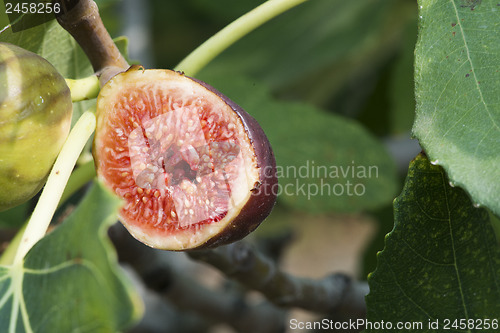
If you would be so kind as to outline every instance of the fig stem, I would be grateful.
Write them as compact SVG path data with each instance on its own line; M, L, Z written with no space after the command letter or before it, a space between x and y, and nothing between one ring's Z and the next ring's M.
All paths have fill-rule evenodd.
M96 176L96 172L93 159L92 161L87 162L79 167L73 171L68 181L61 198L59 202L65 202L70 197L77 191L90 181Z
M92 64L94 70L99 77L101 86L105 84L111 77L122 71L126 70L129 66L127 62L120 52L111 38L100 17L96 3L91 0L59 0L63 9L63 13L57 17L58 22L64 29L70 33L82 48Z
M175 67L175 70L182 71L188 75L193 76L218 55L241 38L268 21L286 11L308 0L269 0L255 8L234 21L210 38L192 52Z
M99 79L94 75L88 77L80 79L66 79L66 82L71 92L71 97L73 102L76 102L96 98L100 90Z
M96 125L96 119L94 113L90 111L86 111L75 124L61 150L48 177L47 181L36 206L29 220L14 259L14 265L21 263L24 257L37 241L41 239L45 234L62 195L75 164L80 154L94 130Z

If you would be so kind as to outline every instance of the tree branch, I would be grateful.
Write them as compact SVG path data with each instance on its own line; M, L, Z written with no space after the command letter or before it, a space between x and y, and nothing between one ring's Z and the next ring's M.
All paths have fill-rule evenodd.
M132 328L127 331L127 333L192 333L207 332L213 323L198 315L196 313L181 311L164 297L162 297L154 291L147 288L140 276L128 265L122 265L122 267L129 276L142 298L145 306L145 312L143 318Z
M85 52L91 63L95 72L99 76L101 86L105 84L110 78L120 72L126 70L129 66L127 62L121 54L108 33L99 15L98 8L94 1L90 0L59 0L63 9L57 19L60 25L72 35Z
M320 280L295 277L279 270L273 262L243 242L238 242L230 245L208 250L191 251L187 253L192 258L207 263L221 270L225 275L238 281L249 288L259 291L275 304L284 307L298 307L318 313L341 315L350 318L365 318L366 314L365 295L369 292L367 283L354 281L349 277L343 274L331 274Z
M122 225L118 224L110 228L110 236L114 243L119 255L119 260L128 264L133 267L148 288L155 291L164 297L170 303L183 310L197 314L213 324L224 323L234 328L237 332L246 333L258 332L263 333L283 332L284 328L284 321L285 311L264 300L257 305L245 299L245 295L238 290L232 289L221 290L220 288L211 289L200 284L198 280L186 273L186 269L179 268L172 262L184 254L167 252L150 248L132 238Z

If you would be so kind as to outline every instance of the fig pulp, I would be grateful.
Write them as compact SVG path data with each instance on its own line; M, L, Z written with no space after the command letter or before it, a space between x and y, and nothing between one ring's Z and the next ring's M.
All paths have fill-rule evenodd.
M64 79L50 63L38 55L11 44L5 43L0 43L0 211L16 206L28 200L38 192L45 182L47 176L70 130L72 113L72 104L70 91Z
M253 118L234 103L207 84L170 70L130 70L114 77L102 88L97 101L97 126L93 150L98 177L120 197L124 199L124 204L119 213L119 219L134 237L152 247L169 250L180 250L221 245L240 239L255 229L270 212L276 199L272 186L277 182L275 171L275 159L269 143L261 128Z

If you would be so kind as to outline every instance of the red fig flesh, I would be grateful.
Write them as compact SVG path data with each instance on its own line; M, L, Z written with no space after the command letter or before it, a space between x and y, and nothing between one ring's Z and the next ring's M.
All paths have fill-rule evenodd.
M242 238L255 229L269 214L276 199L272 186L277 183L274 156L267 138L255 119L226 97L207 84L170 70L131 70L113 77L101 90L97 103L97 127L93 150L98 177L125 201L118 218L135 238L152 247L169 250L181 250L225 244Z

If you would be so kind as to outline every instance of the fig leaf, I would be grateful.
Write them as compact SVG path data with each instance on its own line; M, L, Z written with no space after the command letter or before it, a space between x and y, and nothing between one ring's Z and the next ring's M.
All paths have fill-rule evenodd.
M466 189L475 203L486 206L500 216L500 126L500 73L498 66L500 59L500 25L496 24L500 8L497 1L490 0L476 1L455 0L446 2L420 0L419 5L419 37L415 54L415 72L417 109L413 132L431 160L436 164L443 166L452 182Z
M467 194L459 187L451 187L442 167L431 165L425 156L420 155L411 163L403 191L394 203L395 223L394 228L386 237L384 250L378 254L378 264L375 272L369 275L370 294L367 296L368 320L374 322L384 321L389 322L407 321L409 313L413 322L422 322L424 326L419 332L431 332L442 331L445 319L497 318L500 311L500 287L498 283L500 276L500 251L489 219L488 210L475 208ZM439 319L439 328L428 329L429 319L432 323Z
M20 266L0 266L0 332L71 332L75 331L114 332L121 330L140 316L142 305L137 295L119 269L112 246L106 236L107 227L115 221L119 200L97 183L91 189L79 206L59 227L38 242L29 252Z

